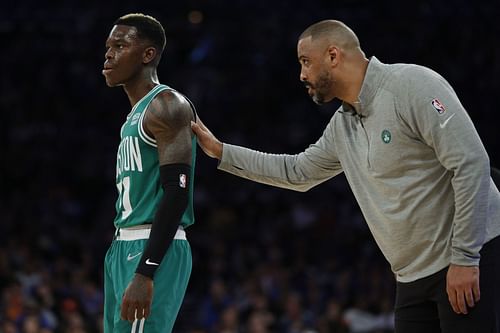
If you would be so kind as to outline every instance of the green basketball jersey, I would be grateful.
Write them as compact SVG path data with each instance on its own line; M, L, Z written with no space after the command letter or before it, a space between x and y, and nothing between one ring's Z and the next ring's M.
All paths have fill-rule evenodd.
M116 168L116 183L119 195L116 204L116 210L117 214L114 223L116 228L130 227L153 222L157 206L163 195L163 189L160 182L159 163L156 140L148 135L143 128L143 119L148 106L158 93L164 90L172 89L165 85L157 85L138 102L132 109L121 129L121 140L118 150ZM192 139L192 159L189 189L189 197L188 206L182 217L180 224L184 227L194 224L193 201L194 175L196 152L196 137Z

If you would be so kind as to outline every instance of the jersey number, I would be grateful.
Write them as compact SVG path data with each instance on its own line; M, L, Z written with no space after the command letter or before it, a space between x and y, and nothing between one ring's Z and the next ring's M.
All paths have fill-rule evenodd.
M117 185L121 202L121 205L123 209L122 212L122 220L127 218L132 212L132 208L130 200L130 177L124 177Z

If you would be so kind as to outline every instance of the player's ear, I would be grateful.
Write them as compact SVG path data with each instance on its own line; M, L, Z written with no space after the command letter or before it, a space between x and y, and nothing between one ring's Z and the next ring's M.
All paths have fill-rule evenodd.
M148 64L156 58L157 52L156 48L152 47L147 47L144 52L143 55L143 62L144 64Z

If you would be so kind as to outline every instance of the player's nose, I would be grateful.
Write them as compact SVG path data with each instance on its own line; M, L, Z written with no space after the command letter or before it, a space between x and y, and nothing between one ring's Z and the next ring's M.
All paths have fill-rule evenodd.
M105 59L107 60L112 59L114 55L112 49L110 48L108 48L105 53Z

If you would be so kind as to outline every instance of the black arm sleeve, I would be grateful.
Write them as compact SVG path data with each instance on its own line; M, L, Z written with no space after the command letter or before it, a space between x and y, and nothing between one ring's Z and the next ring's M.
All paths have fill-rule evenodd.
M164 195L157 208L150 235L143 254L136 270L137 273L153 278L155 272L172 242L183 214L187 208L188 202L189 179L191 167L186 164L168 164L160 167L160 178L164 191Z

